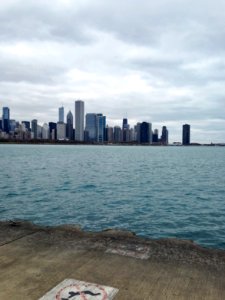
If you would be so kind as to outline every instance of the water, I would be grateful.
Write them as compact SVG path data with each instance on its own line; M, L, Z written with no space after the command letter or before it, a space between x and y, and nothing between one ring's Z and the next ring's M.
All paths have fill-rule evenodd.
M80 224L83 229L96 231L108 228L121 228L133 231L139 235L153 238L172 237L187 239L191 239L204 246L225 249L225 147L161 147L111 146L15 145L0 145L0 220L19 219L29 220L39 224L51 225L66 224Z

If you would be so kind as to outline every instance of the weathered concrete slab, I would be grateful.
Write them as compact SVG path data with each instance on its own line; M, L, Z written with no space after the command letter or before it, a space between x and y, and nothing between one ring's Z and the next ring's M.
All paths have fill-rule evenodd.
M52 228L36 227L31 224L23 223L18 223L17 226L12 226L8 223L0 223L0 233L3 243L0 247L0 299L36 300L42 297L66 278L73 278L79 281L94 283L119 289L119 293L115 295L114 300L176 299L188 299L219 300L225 299L225 252L221 251L205 249L187 241L167 240L150 240L138 238L131 233L114 231L95 233L82 232L76 227L65 227ZM9 240L9 235L15 239ZM143 258L146 253L147 257Z

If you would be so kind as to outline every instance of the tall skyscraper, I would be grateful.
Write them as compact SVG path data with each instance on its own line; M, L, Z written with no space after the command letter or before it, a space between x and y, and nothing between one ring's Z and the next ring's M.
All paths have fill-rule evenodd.
M97 139L97 115L94 113L89 113L87 114L86 115L86 123L85 130L87 133L87 141L91 142L95 142Z
M31 121L31 127L32 135L33 139L37 139L38 133L38 127L37 120L35 119Z
M185 124L183 125L182 140L182 144L185 145L190 145L190 126L189 124Z
M166 126L163 126L162 128L161 143L164 145L168 145L168 131Z
M75 101L75 140L78 141L84 141L84 102L80 100L76 100L78 101Z
M62 122L57 122L57 140L65 140L66 138L66 124Z
M97 114L96 116L97 124L97 140L95 140L99 143L103 143L104 141L104 135L106 124L105 125L106 121L106 117L101 114Z
M62 106L63 107L59 107L59 122L64 122L64 107Z
M4 132L9 133L10 129L10 111L8 107L3 107L2 120L2 127Z
M74 139L73 134L73 115L71 111L69 111L67 115L66 131L66 135L69 140L73 140Z
M130 141L129 132L129 128L128 119L126 118L123 119L122 130L122 136L123 142L128 142Z

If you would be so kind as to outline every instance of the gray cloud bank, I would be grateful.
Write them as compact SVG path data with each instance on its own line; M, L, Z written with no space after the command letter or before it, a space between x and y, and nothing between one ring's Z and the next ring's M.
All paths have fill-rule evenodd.
M140 0L122 1L82 0L22 1L10 0L0 5L0 104L11 107L11 116L19 120L37 118L40 123L57 120L57 108L63 104L66 110L74 110L74 100L80 98L86 102L86 112L101 112L107 115L109 125L120 124L122 118L127 116L132 125L138 121L149 121L153 123L153 128L159 128L164 125L168 126L170 133L170 141L179 141L181 137L181 125L187 122L192 125L192 141L207 142L225 142L225 1L187 1L173 0L146 1Z

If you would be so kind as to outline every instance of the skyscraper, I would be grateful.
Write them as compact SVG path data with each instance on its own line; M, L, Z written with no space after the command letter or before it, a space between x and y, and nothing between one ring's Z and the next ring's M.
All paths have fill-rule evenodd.
M101 114L97 114L96 116L97 124L97 142L99 143L103 143L104 141L104 135L106 124L105 126L106 121L106 117Z
M78 101L75 101L75 140L78 141L84 141L84 102L80 100L76 100Z
M183 127L182 140L182 144L185 145L190 145L190 125L188 124L184 124Z
M85 130L87 133L87 141L91 142L95 142L97 138L97 115L94 113L89 113L87 114L86 115L86 123Z
M32 135L33 139L37 139L38 133L37 132L38 130L37 125L38 127L37 120L35 119L31 121L31 127Z
M59 107L59 122L64 122L64 107L62 106L63 107Z
M9 133L10 129L10 111L8 107L3 107L2 120L2 127L4 132Z
M168 131L166 126L163 126L162 128L161 143L164 145L168 145Z
M67 115L66 133L66 135L69 140L73 140L74 139L73 134L73 116L71 111L69 111Z
M152 127L151 123L146 122L142 122L140 125L140 143L147 144L152 144Z

